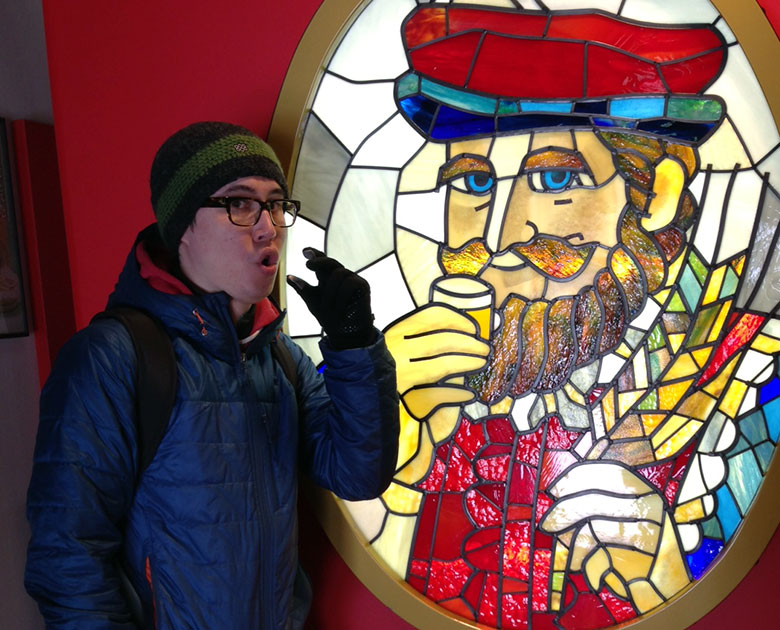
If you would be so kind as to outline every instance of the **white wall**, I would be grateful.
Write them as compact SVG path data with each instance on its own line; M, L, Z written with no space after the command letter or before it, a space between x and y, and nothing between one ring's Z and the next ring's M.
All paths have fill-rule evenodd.
M28 531L24 510L26 489L29 480L37 421L38 392L39 388L33 334L25 337L0 339L0 627L16 630L42 630L43 622L32 599L25 592L22 584ZM47 69L41 0L0 0L0 116L10 119L25 119L52 124L52 113Z

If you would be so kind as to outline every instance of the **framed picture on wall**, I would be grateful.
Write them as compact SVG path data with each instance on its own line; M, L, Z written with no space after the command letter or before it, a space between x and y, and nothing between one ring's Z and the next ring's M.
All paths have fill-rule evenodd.
M24 336L28 334L28 328L21 268L21 262L16 208L11 165L11 153L9 149L9 125L5 118L0 118L0 337Z

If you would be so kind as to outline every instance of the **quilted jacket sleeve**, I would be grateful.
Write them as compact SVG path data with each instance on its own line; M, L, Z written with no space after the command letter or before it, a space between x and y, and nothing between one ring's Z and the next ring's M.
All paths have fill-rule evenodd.
M369 347L337 351L331 348L326 339L320 343L325 364L324 383L311 361L305 357L299 358L299 399L303 406L301 417L301 461L303 469L315 482L347 500L360 500L373 498L381 494L390 483L396 464L399 432L398 401L394 360L387 349L382 335L378 334L377 341Z
M122 592L116 564L122 541L121 524L132 500L135 475L134 399L133 392L135 361L130 338L118 323L101 322L78 333L62 349L41 395L40 420L31 481L28 492L27 513L31 528L31 538L28 549L25 585L31 596L36 599L49 629L64 630L114 630L135 628Z

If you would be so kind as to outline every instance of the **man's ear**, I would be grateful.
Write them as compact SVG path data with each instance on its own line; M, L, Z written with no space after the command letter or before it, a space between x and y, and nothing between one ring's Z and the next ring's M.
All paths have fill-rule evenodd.
M665 227L673 220L676 214L685 182L685 170L681 163L667 156L656 166L654 180L652 188L653 195L649 207L650 216L642 219L641 223L642 227L649 231L656 231Z

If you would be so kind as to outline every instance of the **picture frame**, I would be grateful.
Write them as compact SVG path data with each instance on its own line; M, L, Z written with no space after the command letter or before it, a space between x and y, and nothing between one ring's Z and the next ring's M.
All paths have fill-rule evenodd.
M4 118L0 118L0 338L25 336L29 334L28 320L22 269L18 208L16 200L14 181L14 170L12 160L10 122Z

